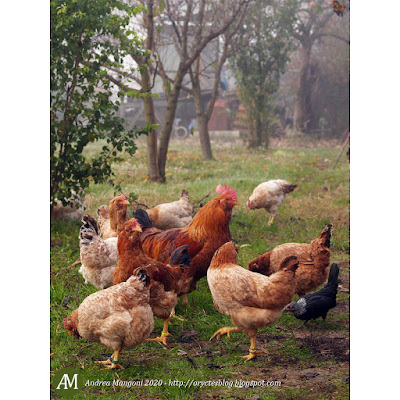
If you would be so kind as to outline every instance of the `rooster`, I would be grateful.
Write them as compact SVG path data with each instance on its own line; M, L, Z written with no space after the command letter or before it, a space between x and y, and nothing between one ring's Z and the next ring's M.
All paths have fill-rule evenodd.
M127 281L92 294L85 298L78 308L72 312L70 316L62 321L71 336L81 337L93 342L98 342L110 350L115 351L107 361L95 361L96 364L105 365L106 369L124 368L118 363L119 354L123 348L133 347L145 341L149 336L153 328L153 314L149 304L151 285L151 281L147 273L142 269L138 269L135 275L131 276Z
M328 311L336 306L336 299L338 284L339 268L337 264L333 263L331 266L327 283L324 288L314 293L306 295L298 299L297 302L288 304L285 309L287 311L291 311L297 319L304 320L304 322L301 326L305 325L309 320L321 317L323 322L325 321Z
M295 272L299 263L295 256L286 257L281 263L278 271L268 277L246 270L237 264L237 252L232 242L228 242L219 248L215 253L207 273L207 278L215 307L221 313L230 316L234 327L224 327L215 332L210 339L217 337L217 339L226 334L229 338L231 333L240 331L248 335L251 339L249 354L243 357L247 361L255 357L256 349L256 337L258 329L270 325L279 319L284 307L292 300L295 292Z
M282 261L287 257L291 255L297 256L299 261L299 267L296 273L296 293L301 296L313 291L326 281L329 272L331 231L332 225L328 224L324 229L319 238L312 240L310 244L302 243L287 243L279 245L272 250L257 257L248 264L248 270L268 276L277 271Z
M255 188L252 194L249 198L247 202L247 206L249 210L264 208L270 215L268 225L269 226L273 223L275 218L278 213L278 208L283 202L287 194L293 191L298 185L293 185L286 181L278 179L279 180L271 180L262 183Z
M220 196L213 199L207 203L198 211L189 225L183 228L179 228L160 231L152 227L152 224L144 210L138 210L133 214L142 227L141 241L144 253L151 258L156 259L164 263L169 262L171 256L174 251L181 246L185 245L189 245L188 252L192 260L189 266L180 280L180 295L186 294L195 290L197 281L206 276L208 267L215 252L220 246L227 242L231 241L231 237L229 225L232 214L233 207L238 204L237 199L237 195L232 187L226 186L218 185L216 191Z
M152 223L153 227L163 230L175 228L182 228L188 225L192 219L193 208L189 200L189 196L187 190L182 190L180 200L169 203L164 203L148 210L147 213Z
M139 268L145 270L153 282L150 291L150 305L155 316L164 320L164 327L160 337L148 340L162 342L165 346L167 343L169 319L172 312L177 303L180 290L179 285L180 280L191 261L187 249L190 246L181 246L172 254L169 266L163 263L152 259L146 256L143 252L140 240L140 236L142 229L134 218L125 223L118 237L118 263L113 273L113 284L115 285L125 281Z
M108 207L105 205L101 205L97 210L97 217L101 235L103 239L107 239L111 237L117 237L124 223L130 219L127 212L127 206L130 204L123 192L121 195L111 200Z

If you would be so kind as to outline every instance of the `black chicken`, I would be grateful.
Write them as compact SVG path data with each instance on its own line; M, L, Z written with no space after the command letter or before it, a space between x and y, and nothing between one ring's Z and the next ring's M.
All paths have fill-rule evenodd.
M328 311L336 306L336 297L338 284L339 266L334 262L331 266L327 283L324 288L314 293L306 295L297 300L297 302L288 304L285 308L286 311L292 311L296 318L305 321L301 326L305 324L310 320L322 317L324 322L326 318Z

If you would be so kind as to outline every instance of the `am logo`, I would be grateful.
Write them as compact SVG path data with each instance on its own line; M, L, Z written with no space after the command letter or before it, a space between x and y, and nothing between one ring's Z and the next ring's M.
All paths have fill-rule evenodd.
M52 389L54 389L58 395L65 397L72 397L80 392L84 385L83 379L80 374L80 370L75 368L64 368L56 372L51 382L52 384Z

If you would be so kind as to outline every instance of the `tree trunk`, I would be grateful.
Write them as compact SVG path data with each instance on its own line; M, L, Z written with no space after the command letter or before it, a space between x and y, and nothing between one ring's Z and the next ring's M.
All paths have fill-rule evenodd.
M159 174L157 160L157 130L152 130L148 133L147 140L147 163L149 179L152 181L159 181ZM156 119L153 98L149 96L145 96L143 99L145 122L147 124L156 124ZM150 83L150 76L148 68L143 68L141 73L142 81L142 90L147 93L150 93L151 88Z
M173 126L179 95L184 75L183 68L180 66L175 77L174 82L172 86L172 92L168 95L167 102L167 107L164 122L160 136L159 143L158 155L157 157L159 173L159 180L162 184L166 182L166 164L168 149L169 142Z
M200 83L198 77L192 79L192 85L196 115L197 122L200 140L203 160L214 160L212 153L211 145L210 140L208 128L208 121L207 116L205 112L204 106L201 94L201 90Z
M311 52L311 48L308 46L303 46L303 44L300 48L300 69L298 78L296 98L295 103L294 110L293 125L294 129L303 132L307 130L308 117L307 112L307 93L308 75L310 59Z

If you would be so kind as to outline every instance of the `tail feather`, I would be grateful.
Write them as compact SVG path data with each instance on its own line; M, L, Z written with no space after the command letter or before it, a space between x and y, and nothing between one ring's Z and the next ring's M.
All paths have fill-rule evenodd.
M150 228L153 226L148 214L145 210L139 209L134 212L133 211L133 216L138 222L143 230L146 228Z
M79 236L81 244L86 244L90 243L93 239L93 238L98 236L99 232L96 220L92 217L88 215L84 215L82 219L83 225L81 226Z
M283 187L285 193L289 193L295 190L298 186L297 184L287 184L289 185L285 185L284 188Z
M328 224L324 229L320 236L320 239L324 240L324 241L323 245L328 248L330 248L330 244L331 234L332 224Z
M337 264L336 263L332 263L329 274L328 279L326 286L331 285L336 285L338 284L339 268Z
M170 259L170 264L171 266L175 265L179 265L182 267L188 267L191 261L191 258L189 254L187 249L191 246L187 245L182 245L184 246L180 246L177 250L175 250Z

